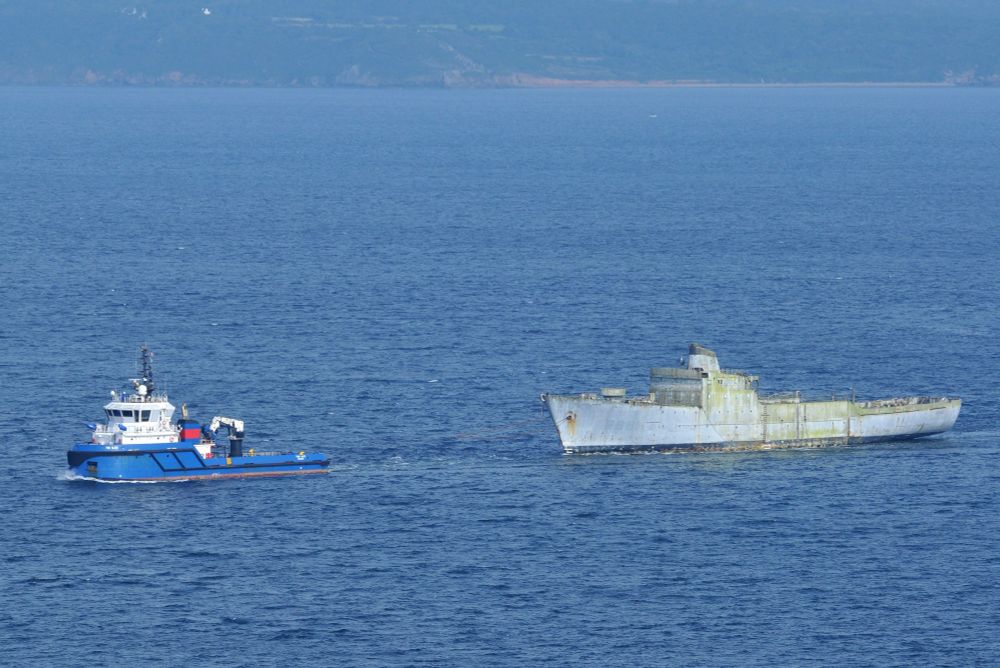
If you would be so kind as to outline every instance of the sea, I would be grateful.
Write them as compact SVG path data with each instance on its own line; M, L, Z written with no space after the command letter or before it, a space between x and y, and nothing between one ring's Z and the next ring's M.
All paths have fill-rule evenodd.
M0 87L0 664L12 666L981 666L1000 665L1000 88L685 88L650 90L421 90ZM673 366L695 340L717 351L722 366L760 375L761 390L874 398L913 394L962 397L964 407L953 432L921 440L841 448L734 454L564 455L538 395L619 387L644 394L650 366ZM333 459L329 476L150 484L107 484L67 479L65 453L135 370L140 344L152 348L157 383L198 420L221 414L246 420L246 448L322 451Z

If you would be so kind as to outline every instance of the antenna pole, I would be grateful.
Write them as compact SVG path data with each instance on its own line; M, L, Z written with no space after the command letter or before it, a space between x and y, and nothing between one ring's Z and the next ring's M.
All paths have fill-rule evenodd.
M141 368L142 384L146 385L148 393L152 394L154 388L152 364L152 353L144 343L140 348L140 362Z

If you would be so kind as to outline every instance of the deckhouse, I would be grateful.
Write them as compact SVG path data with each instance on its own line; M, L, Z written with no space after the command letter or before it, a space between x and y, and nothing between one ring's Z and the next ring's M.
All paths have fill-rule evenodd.
M101 425L94 425L93 442L104 445L127 445L137 443L176 443L185 436L171 421L176 408L170 403L166 393L157 392L154 384L150 352L143 347L141 358L141 377L130 379L133 387L131 392L111 391L112 400L104 406L107 421Z

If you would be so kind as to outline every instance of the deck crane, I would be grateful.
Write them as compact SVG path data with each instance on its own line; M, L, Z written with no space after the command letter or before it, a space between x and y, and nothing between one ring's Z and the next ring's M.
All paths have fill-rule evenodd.
M243 453L242 449L244 433L244 422L238 419L221 416L215 416L210 423L209 429L212 434L216 434L221 427L226 427L229 435L229 457L240 457Z

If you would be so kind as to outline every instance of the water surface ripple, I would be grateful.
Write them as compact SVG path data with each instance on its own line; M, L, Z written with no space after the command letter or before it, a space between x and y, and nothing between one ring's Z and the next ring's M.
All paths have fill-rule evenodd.
M0 544L0 646L9 665L324 666L988 665L997 662L1000 409L1000 341L997 334L1000 90L332 91L0 88L0 304L0 421L4 450ZM542 391L583 391L613 384L644 392L648 367L671 365L693 339L718 349L723 365L760 373L764 389L885 396L910 392L960 394L966 405L953 433L921 442L841 449L740 454L564 457L536 397ZM144 485L75 483L61 477L66 447L97 417L109 390L130 373L141 341L153 347L162 383L201 420L220 413L247 419L247 446L322 449L333 455L329 477Z

